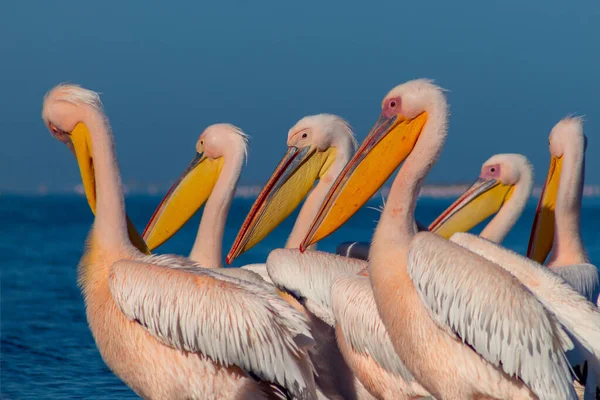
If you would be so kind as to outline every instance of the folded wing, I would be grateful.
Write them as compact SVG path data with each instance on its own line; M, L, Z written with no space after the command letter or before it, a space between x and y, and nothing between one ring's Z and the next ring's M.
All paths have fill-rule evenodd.
M438 326L455 335L471 347L489 363L500 368L510 376L518 376L540 399L569 398L575 397L570 370L564 352L570 347L559 323L519 281L503 268L453 243L433 234L424 232L416 235L409 248L408 257L408 272L423 303Z
M314 345L305 317L285 303L278 295L257 285L202 268L185 259L151 256L141 261L121 261L114 264L111 269L109 283L112 295L116 303L128 318L137 322L162 343L182 351L202 353L221 365L228 366L234 365L265 381L274 383L285 388L298 398L314 398L313 367L302 349Z
M470 234L461 233L452 236L452 241L500 266L514 276L533 293L541 304L554 315L567 331L575 337L580 344L598 360L600 360L600 310L592 303L587 300L562 278L550 269L542 265L489 241Z

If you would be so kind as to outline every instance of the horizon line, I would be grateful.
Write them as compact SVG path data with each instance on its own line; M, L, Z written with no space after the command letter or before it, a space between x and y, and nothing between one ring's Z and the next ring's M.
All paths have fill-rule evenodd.
M435 184L423 185L419 193L419 197L430 198L449 198L458 197L469 188L472 184L457 184ZM5 195L24 195L40 197L51 195L70 195L68 194L83 196L84 194L83 184L78 184L72 187L59 189L50 190L46 185L40 184L36 189L22 190L0 190L0 196ZM144 186L136 184L123 184L124 196L136 195L157 196L166 194L168 190L168 186L163 190L157 185L152 184ZM264 186L258 185L238 185L233 198L252 199L256 199ZM590 184L583 187L583 197L589 198L600 197L600 185ZM391 188L389 185L383 187L375 193L373 197L378 196L387 197ZM544 185L535 185L532 191L531 198L539 198Z

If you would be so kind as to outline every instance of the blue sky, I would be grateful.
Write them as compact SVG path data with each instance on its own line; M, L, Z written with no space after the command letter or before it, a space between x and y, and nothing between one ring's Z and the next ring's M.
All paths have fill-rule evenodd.
M440 160L428 178L429 183L471 182L477 176L481 163L497 152L519 152L529 157L536 169L536 182L542 182L549 162L547 139L550 129L562 117L571 113L585 116L588 147L586 183L600 184L600 138L595 134L600 128L600 3L596 0L569 2L551 0L486 2L476 1L308 1L244 0L211 2L191 1L35 1L15 0L2 2L0 32L0 121L4 130L0 156L0 191L30 190L43 183L54 189L79 183L79 173L71 154L44 129L40 116L43 93L59 82L70 81L100 92L115 133L120 165L125 182L170 184L193 157L195 140L207 125L224 121L238 125L252 136L249 159L240 183L263 184L283 154L288 129L304 115L329 111L347 118L361 141L379 114L381 99L392 87L407 80L422 77L432 78L447 90L451 109L449 138Z

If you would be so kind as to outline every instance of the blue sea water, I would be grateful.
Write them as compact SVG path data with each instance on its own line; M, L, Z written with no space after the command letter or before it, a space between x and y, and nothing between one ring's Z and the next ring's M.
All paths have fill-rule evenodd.
M0 197L0 252L3 258L1 265L1 327L0 399L82 399L124 399L137 397L103 363L87 326L82 299L76 283L76 266L82 254L83 244L92 221L92 215L84 198L74 196L20 197L7 195ZM350 240L369 241L379 212L365 207L337 232L319 244L319 250L334 252L338 243ZM600 266L600 199L584 199L582 218L583 238L592 261ZM296 212L262 242L235 262L234 267L254 262L264 262L270 250L283 246L295 218ZM157 253L189 254L199 222L199 212L172 240L157 250ZM522 253L526 250L535 204L532 200L517 225L503 243L508 247ZM129 215L141 231L161 199L157 197L128 197L127 208ZM233 203L225 231L224 252L228 249L253 201L237 199ZM450 204L451 200L420 199L417 209L417 219L427 225ZM374 207L381 205L381 201L373 201L369 204Z

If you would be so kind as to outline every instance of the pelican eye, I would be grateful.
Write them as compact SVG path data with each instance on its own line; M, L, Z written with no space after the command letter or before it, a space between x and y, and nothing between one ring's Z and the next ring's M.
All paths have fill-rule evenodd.
M50 124L49 127L52 132L57 135L63 135L68 134L68 133L62 130L61 130L54 125L52 124Z
M50 123L48 126L49 130L50 128L51 133L55 138L64 143L66 143L71 140L67 139L72 135L68 132L62 130L58 128L54 125Z
M303 133L302 136L302 138L306 138L307 137L307 133Z

